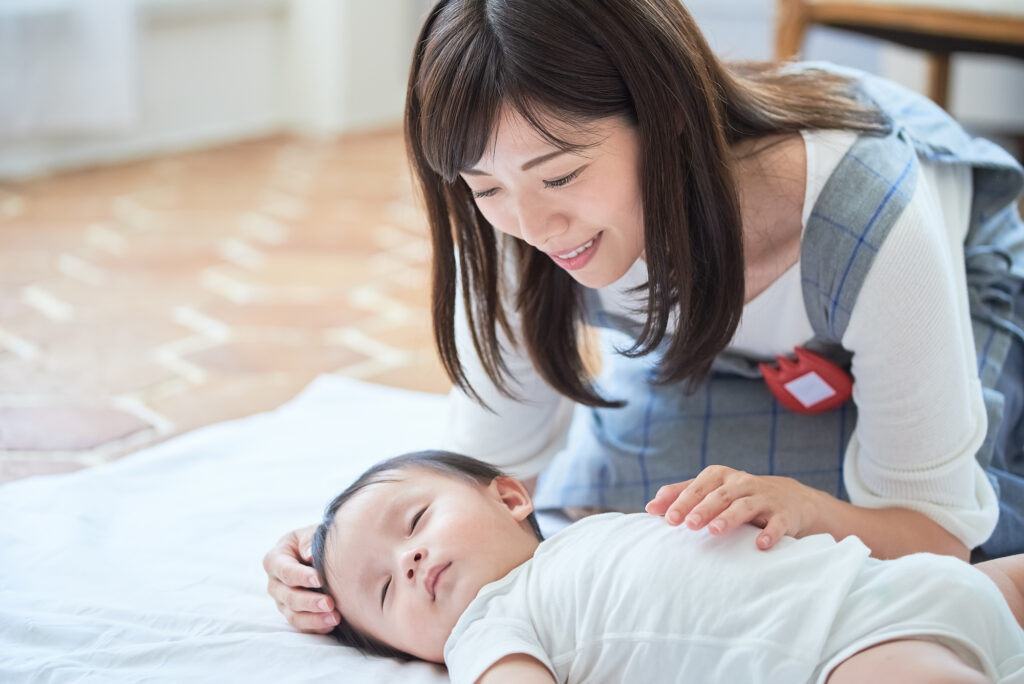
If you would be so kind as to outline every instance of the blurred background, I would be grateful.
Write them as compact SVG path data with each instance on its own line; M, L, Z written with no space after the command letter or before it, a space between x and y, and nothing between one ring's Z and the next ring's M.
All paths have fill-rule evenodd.
M429 243L404 160L400 123L410 51L430 0L1 0L0 5L0 481L77 469L108 461L188 430L274 408L290 398L318 374L332 373L415 390L445 393L449 386L432 350L428 303ZM1021 158L1024 144L1024 46L993 54L971 47L948 57L948 107L971 131L994 139ZM850 31L811 22L801 40L801 54L879 73L925 93L935 69L923 51L892 42L886 31ZM726 59L771 59L776 53L776 26L789 0L693 0L687 3L716 51ZM1022 0L983 0L1021 17Z

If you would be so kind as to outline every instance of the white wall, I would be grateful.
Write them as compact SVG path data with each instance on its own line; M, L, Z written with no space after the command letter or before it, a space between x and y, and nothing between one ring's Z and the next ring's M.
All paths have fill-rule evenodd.
M118 130L88 134L54 134L0 140L0 177L23 177L55 170L142 157L159 153L264 135L280 129L283 116L282 108L285 4L280 0L140 0L136 57L138 61L138 120ZM0 70L17 67L0 64Z
M401 115L412 46L428 4L422 0L291 0L288 33L290 44L287 69L287 124L294 130L313 135L325 136L399 123Z
M256 137L286 130L324 137L376 127L397 125L400 121L411 48L427 4L424 0L139 0L138 71L138 120L119 130L88 134L0 138L0 178L28 177L56 170L125 160ZM0 63L0 80L13 69L18 65Z
M139 119L122 130L84 135L0 139L0 178L24 177L60 169L129 159L255 137L286 130L322 137L399 123L413 39L432 0L139 0L138 74ZM962 54L953 58L952 112L980 132L1024 132L1024 61ZM733 59L770 59L773 53L775 0L688 0L687 4L718 53ZM919 55L874 40L821 28L810 31L804 50L807 58L832 60L882 74L921 90L924 84L924 67ZM0 84L16 65L0 63Z

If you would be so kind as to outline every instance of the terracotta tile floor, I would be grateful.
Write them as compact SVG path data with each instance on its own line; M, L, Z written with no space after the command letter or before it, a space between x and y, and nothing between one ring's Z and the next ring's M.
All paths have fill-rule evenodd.
M449 386L434 353L429 328L429 246L424 218L415 205L399 131L391 130L322 143L279 137L18 183L0 183L0 481L92 466L201 426L275 408L292 397L318 374L333 373L415 390L446 392Z

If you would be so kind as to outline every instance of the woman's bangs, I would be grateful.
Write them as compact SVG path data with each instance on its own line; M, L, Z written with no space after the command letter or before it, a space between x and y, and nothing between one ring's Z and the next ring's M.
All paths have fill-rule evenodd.
M550 68L550 60L563 61L560 53L555 57L533 54L535 45L521 34L541 20L531 15L500 16L500 7L493 7L487 21L460 12L457 2L442 9L424 47L423 58L416 78L415 89L420 105L418 127L423 155L430 168L449 183L454 183L460 173L476 165L485 153L501 117L509 112L516 112L535 129L539 136L554 147L569 151L585 148L589 143L579 141L581 129L601 116L622 111L621 96L611 108L607 102L599 102L595 109L592 96L580 91L573 72ZM557 32L558 40L569 41L572 33ZM615 75L615 94L620 97L621 84ZM602 83L598 91L608 90L608 86Z
M432 169L450 183L454 183L461 172L474 167L484 155L502 116L514 112L529 124L544 141L561 150L573 152L587 148L597 143L581 141L580 134L586 132L587 125L594 120L556 110L557 105L541 103L533 97L522 95L518 88L505 88L500 85L501 76L494 74L495 80L471 89L473 94L467 97L465 90L456 89L446 97L437 97L430 101L424 101L420 126L424 154Z
M425 102L420 123L423 151L429 166L449 183L454 183L462 171L473 167L484 154L501 107L495 93L477 94L476 100L454 96L446 102L443 98L437 98L432 102Z
M592 139L590 125L600 118L592 115L577 114L566 111L562 102L554 103L544 103L538 95L519 95L510 99L509 107L523 118L540 137L553 147L566 152L577 152L595 146L599 141Z
M418 123L423 153L432 170L452 184L460 172L473 166L483 155L501 108L500 51L494 38L483 31L464 30L459 32L452 26L445 26L428 40L416 87L421 103L420 119Z

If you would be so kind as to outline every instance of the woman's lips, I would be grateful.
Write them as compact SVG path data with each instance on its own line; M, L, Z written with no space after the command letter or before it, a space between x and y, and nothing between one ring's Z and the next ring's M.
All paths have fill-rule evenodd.
M599 247L603 233L602 231L585 243L574 249L567 252L562 252L563 256L553 253L548 253L550 257L556 264L569 271L581 269L591 260L596 253Z

